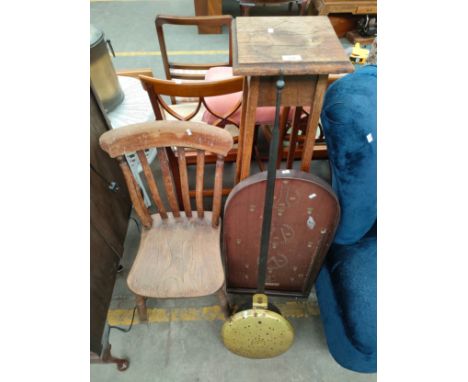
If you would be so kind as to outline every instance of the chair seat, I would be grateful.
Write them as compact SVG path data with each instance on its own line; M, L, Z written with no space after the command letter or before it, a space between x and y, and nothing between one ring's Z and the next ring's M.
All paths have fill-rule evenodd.
M156 298L168 298L199 297L213 294L221 288L224 282L224 273L221 259L220 246L220 223L216 229L211 226L212 211L205 211L203 219L198 218L195 210L192 218L187 218L182 211L180 218L174 218L172 213L168 213L168 219L164 220L157 214L152 214L153 222L152 228L142 233L138 252L128 276L127 282L130 290L138 295Z
M242 97L242 92L238 92L222 96L208 97L205 100L209 108L219 115L224 115L233 109ZM205 76L205 80L210 81L217 81L233 77L232 67L213 67L208 70ZM256 110L256 124L273 124L275 116L275 106L268 106L266 107L258 107ZM218 119L207 111L203 116L203 121L209 124L212 124ZM229 118L234 122L238 124L240 123L241 113L242 106ZM291 120L293 115L292 109L287 119Z

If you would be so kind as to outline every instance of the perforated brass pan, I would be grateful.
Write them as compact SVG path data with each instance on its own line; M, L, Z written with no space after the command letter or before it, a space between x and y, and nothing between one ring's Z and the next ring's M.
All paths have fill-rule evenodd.
M294 341L294 332L293 328L289 322L277 312L267 309L268 305L267 295L257 294L253 296L253 305L251 309L243 310L235 314L224 323L221 334L223 339L224 344L229 350L238 355L250 358L269 358L277 356L288 350Z

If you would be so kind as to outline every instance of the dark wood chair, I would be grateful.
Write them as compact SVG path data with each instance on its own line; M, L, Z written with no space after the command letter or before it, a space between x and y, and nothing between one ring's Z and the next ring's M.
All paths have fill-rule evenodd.
M144 76L140 76L143 87L148 93L152 105L156 120L175 120L201 122L205 122L229 131L236 145L226 156L226 161L235 161L237 156L237 145L240 117L240 108L242 100L243 77L234 77L217 81L193 81L181 83ZM212 108L212 103L220 104L215 99L229 95L234 96L234 102L228 102L226 108ZM193 99L193 103L169 104L165 101L164 97L183 97ZM216 161L216 156L207 152L206 163L212 163ZM192 153L187 153L188 164L193 164L197 157Z
M99 141L101 148L118 161L124 176L134 207L143 226L138 252L128 276L127 282L130 289L135 295L140 321L148 320L145 298L184 298L204 296L217 293L225 315L229 314L220 246L220 220L224 158L233 146L232 136L225 130L202 123L179 121L156 121L127 126L107 132L101 136ZM129 168L124 155L135 151L141 162L150 193L158 212L152 216L144 204L141 191ZM205 211L203 203L203 183L205 168L205 151L209 151L217 156L214 179L214 192L211 211ZM166 193L171 212L167 210L162 201L155 179L143 151L150 148L156 148ZM197 154L196 181L196 212L192 211L189 194L189 188L185 153L187 149L196 150ZM177 151L184 212L180 211L174 187L174 176L169 165L166 149L174 147Z
M204 80L205 75L210 68L217 67L232 67L232 48L231 25L233 19L231 15L209 16L178 16L158 15L155 20L156 30L164 69L167 80L175 79L181 81L185 81ZM219 27L226 26L228 31L229 37L228 60L223 62L187 63L177 62L173 62L169 56L163 26L165 25L208 27L217 26ZM177 103L173 96L171 99L172 103ZM204 37L200 36L201 40Z

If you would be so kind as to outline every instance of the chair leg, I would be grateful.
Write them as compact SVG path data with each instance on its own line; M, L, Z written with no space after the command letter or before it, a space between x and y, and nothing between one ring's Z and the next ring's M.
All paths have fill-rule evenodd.
M295 156L296 147L298 139L298 135L300 119L302 112L302 107L296 107L294 114L291 133L290 138L288 150L286 169L292 169Z
M147 322L148 320L146 304L146 301L145 297L139 295L135 295L136 304L140 322Z
M225 285L224 285L216 293L220 303L223 312L225 317L226 318L230 317L231 313L231 310L229 301Z
M283 156L283 145L284 141L287 131L287 125L290 109L289 105L288 107L284 107L281 111L279 123L279 132L278 153L276 167L278 169L280 169Z

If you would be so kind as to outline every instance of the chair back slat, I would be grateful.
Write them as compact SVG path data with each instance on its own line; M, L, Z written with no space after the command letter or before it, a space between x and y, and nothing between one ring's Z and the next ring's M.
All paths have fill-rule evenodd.
M160 165L167 197L170 206L174 217L180 217L180 212L175 191L174 182L170 168L169 164L169 160L165 149L158 149L157 152L157 156L159 160Z
M168 217L165 207L161 199L159 191L157 186L152 172L150 168L145 154L143 150L139 150L141 151L136 151L141 164L150 192L152 198L157 207L162 219L167 219Z
M152 219L144 203L142 196L141 191L138 185L135 180L133 175L126 160L123 156L119 156L117 159L124 176L125 181L133 204L136 212L142 223L146 228L150 228L152 225Z
M143 87L146 90L152 88L155 94L170 96L189 97L195 98L217 96L239 92L243 90L243 78L239 76L232 77L220 80L196 82L197 81L189 81L178 83L169 80L165 80L141 75L139 77Z
M151 228L153 224L151 216L143 201L141 190L126 161L124 155L136 153L140 161L152 197L162 218L168 218L168 214L161 199L161 196L144 151L151 148L157 148L157 155L168 202L175 218L181 218L178 196L182 195L182 202L187 218L193 218L190 202L190 194L187 164L188 152L196 154L197 163L196 172L196 187L195 191L197 215L200 219L205 218L203 200L206 192L203 188L204 183L206 155L213 155L216 159L211 223L213 227L218 227L223 193L222 178L225 158L233 147L233 139L229 132L214 126L203 123L176 121L155 121L126 126L105 132L100 138L99 142L102 149L108 153L110 157L118 159L135 209L143 225L147 228ZM176 148L177 160L172 149ZM174 182L178 182L177 187L177 193Z
M224 156L218 155L217 157L215 173L214 186L213 200L212 213L212 226L217 227L219 223L219 218L221 210L222 194L222 185L224 162Z
M171 79L177 79L189 81L201 81L205 79L205 76L207 71L205 71L198 73L182 73L178 71L174 70L170 70L171 75ZM172 66L170 66L170 69L172 69Z
M204 174L205 156L205 152L202 150L197 150L196 178L196 203L197 213L199 218L204 218L203 195L203 186Z
M181 186L182 197L185 213L187 217L191 217L192 215L190 201L189 188L187 171L187 167L185 155L185 149L182 147L177 147L178 160L180 176Z
M173 68L191 70L207 69L218 66L232 66L232 59L231 26L233 18L229 15L209 16L172 16L158 15L155 20L157 36L161 52L161 56L167 80L169 80L176 77L171 71L171 67ZM198 64L171 63L168 53L163 26L167 24L183 26L214 27L213 26L219 27L226 26L227 28L229 40L229 52L228 61L224 62L218 62ZM179 73L176 78L187 79L193 79L193 73L188 72L186 75Z

